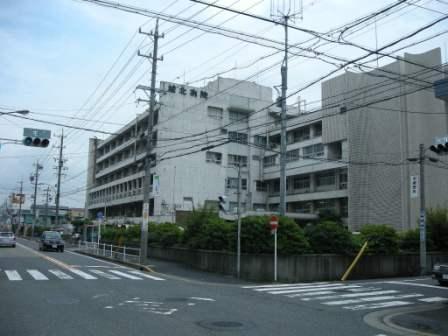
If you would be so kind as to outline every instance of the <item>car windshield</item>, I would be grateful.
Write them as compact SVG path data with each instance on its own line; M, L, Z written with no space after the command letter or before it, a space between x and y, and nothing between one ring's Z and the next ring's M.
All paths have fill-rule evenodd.
M57 232L47 232L44 237L47 239L60 239L61 237L59 233Z
M13 237L14 235L13 233L7 232L0 232L0 237Z

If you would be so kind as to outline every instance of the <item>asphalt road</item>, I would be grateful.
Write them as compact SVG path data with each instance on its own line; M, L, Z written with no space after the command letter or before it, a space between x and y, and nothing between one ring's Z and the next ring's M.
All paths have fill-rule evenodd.
M448 288L436 286L430 279L407 279L342 283L338 282L329 283L257 285L228 283L209 282L191 278L187 279L156 273L140 273L133 269L69 252L39 252L34 242L19 240L17 248L0 248L0 335L16 336L43 335L121 335L305 335L309 336L354 335L393 335L368 324L363 320L367 314L388 309L397 309L441 304L448 296Z

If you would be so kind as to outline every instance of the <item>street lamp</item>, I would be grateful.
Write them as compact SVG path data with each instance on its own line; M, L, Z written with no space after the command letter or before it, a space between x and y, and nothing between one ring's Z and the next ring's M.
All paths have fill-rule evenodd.
M6 115L17 114L26 115L30 113L30 111L28 110L15 110L17 111L4 112L0 112L0 115Z

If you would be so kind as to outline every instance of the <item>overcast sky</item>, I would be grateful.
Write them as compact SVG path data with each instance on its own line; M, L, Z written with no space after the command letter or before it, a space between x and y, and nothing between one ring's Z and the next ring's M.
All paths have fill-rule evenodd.
M139 27L146 31L153 29L155 22L151 18L99 6L79 0L1 0L0 5L0 39L2 46L0 53L0 111L27 109L33 112L28 117L65 124L113 132L140 113L146 107L134 104L140 93L134 91L136 84L149 85L150 62L136 55L138 49L147 54L152 45L148 37L137 33ZM243 80L248 79L269 87L281 84L279 66L275 66L272 70L258 73L281 60L281 53L261 59L276 49L247 43L231 38L161 21L160 30L166 34L160 43L160 52L165 59L159 64L158 80L185 82L201 86L218 74ZM240 16L186 0L126 0L121 3L208 23L279 41L283 41L283 30L281 26ZM372 49L394 40L448 13L448 1L409 0L410 5L379 20L376 25L372 24L357 32L347 31L344 37ZM33 162L39 159L43 167L41 181L54 186L56 182L54 158L58 150L51 146L45 149L3 143L0 150L0 202L17 189L22 178L28 201L32 188L29 178L33 170ZM304 0L302 17L298 14L294 25L320 32L329 31L395 2L394 1L348 0ZM95 136L103 138L103 134L64 128L65 139L66 175L63 180L61 205L84 206L86 175L88 139ZM289 93L296 90L336 67L315 59L293 57L290 62L289 77ZM52 133L52 146L58 144L62 127L11 117L2 116L0 120L0 137L21 139L24 127L50 129ZM267 17L271 15L271 0L216 0L216 4ZM438 46L442 49L443 59L446 63L446 34L409 48L405 52L418 53ZM329 44L318 49L350 60L364 53L358 49ZM319 83L300 93L301 98L311 103L310 108L319 107L320 89ZM406 44L448 29L448 19L400 45ZM310 35L290 29L290 44L304 42L310 39ZM380 66L393 60L385 58L378 61ZM297 101L297 96L293 96L288 103ZM376 66L376 61L372 58L371 66ZM403 55L404 51L400 51L395 55Z

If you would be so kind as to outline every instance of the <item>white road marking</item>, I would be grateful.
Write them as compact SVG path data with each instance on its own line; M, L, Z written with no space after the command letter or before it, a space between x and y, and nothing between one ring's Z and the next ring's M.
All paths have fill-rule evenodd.
M70 271L85 279L89 280L93 280L97 279L97 278L87 273L80 270L71 268Z
M327 287L344 286L344 284L320 284L322 285L304 286L293 286L281 287L263 288L259 288L253 289L256 291L272 291L281 290L300 289L307 289L320 288Z
M422 284L409 282L401 281L387 281L381 283L391 284L404 285L421 287L434 288L445 290L448 290L448 287L443 287L435 285Z
M36 280L49 280L46 276L37 270L27 270L28 273Z
M142 280L144 279L125 273L120 271L114 270L110 270L109 272L116 274L120 276L134 280Z
M6 276L7 276L9 280L14 281L18 281L23 280L19 273L17 271L13 270L5 270Z
M336 290L348 288L358 288L362 286L353 285L349 286L342 286L338 285L336 286L329 286L321 288L320 287L322 286L316 286L316 288L306 289L293 289L289 290L273 291L268 292L268 293L276 295L281 294L298 293L309 292L327 290Z
M402 295L396 295L382 296L368 297L356 299L343 300L339 301L333 301L323 302L324 305L338 305L351 304L365 302L370 302L381 301L390 300L403 299L419 297L425 296L422 294L404 294Z
M433 302L443 302L448 301L448 298L438 297L428 297L430 298L419 299L419 301L428 302L428 303Z
M50 269L49 272L53 274L60 279L66 280L73 279L71 276L59 270L55 269Z
M105 278L112 280L117 280L122 279L116 276L105 272L100 270L91 270L89 271Z
M343 307L344 309L355 310L360 310L375 309L392 307L397 306L403 306L412 304L411 302L403 301L390 301L390 302L371 304L360 305L354 306L347 306Z
M310 296L314 296L330 294L335 294L335 292L333 291L319 291L317 292L312 292L296 294L287 295L287 297L293 298L295 297Z
M210 298L194 297L190 297L190 299L201 301L215 301L214 299Z
M160 281L164 281L165 279L158 277L147 274L142 272L136 271L129 271L129 273L135 274L141 276L154 280Z
M381 291L375 291L369 292L357 293L343 294L326 296L311 298L305 298L301 299L302 301L319 300L328 300L342 298L350 298L367 296L371 296L389 294L397 293L400 291L396 290L385 290Z
M310 286L324 284L328 284L328 282L319 282L315 283L301 283L283 284L277 284L265 285L247 286L246 286L241 287L247 289L264 288L281 287L300 286Z

